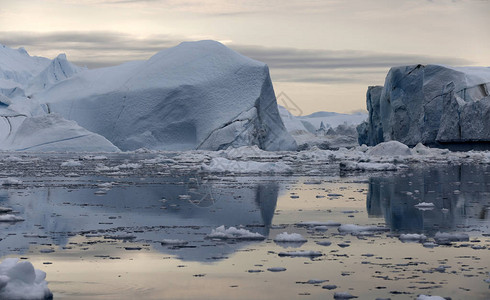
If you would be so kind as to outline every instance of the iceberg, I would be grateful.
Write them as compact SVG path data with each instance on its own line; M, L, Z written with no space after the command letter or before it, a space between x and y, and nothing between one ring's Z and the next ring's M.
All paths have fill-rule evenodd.
M106 138L114 145L122 150L134 150L142 147L154 150L219 150L234 147L257 145L264 150L296 150L296 143L286 130L278 112L277 103L267 65L244 56L215 41L183 42L178 46L161 51L146 61L136 61L113 67L82 71L55 84L51 87L33 95L33 99L40 102L46 113L57 113L66 119L76 121L81 127Z
M369 87L367 94L367 106L369 113L368 121L358 126L359 144L374 145L382 142L394 140L401 142L409 146L414 146L420 143L430 146L454 147L452 146L473 147L488 145L490 138L490 67L453 67L438 65L413 65L392 68L387 75L384 87Z

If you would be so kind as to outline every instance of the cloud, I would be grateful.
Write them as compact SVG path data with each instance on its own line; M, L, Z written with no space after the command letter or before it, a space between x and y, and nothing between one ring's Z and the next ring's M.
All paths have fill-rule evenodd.
M361 83L372 84L381 82L390 67L395 66L421 63L425 64L432 63L454 65L470 65L471 61L459 58L404 54L400 54L345 50L303 49L244 45L229 43L228 46L244 55L268 64L274 81L281 82L294 82L324 84L353 83ZM110 66L133 60L147 59L160 50L174 46L183 41L191 40L191 38L171 35L151 35L143 37L137 37L130 34L108 31L87 32L79 31L37 33L31 32L0 32L0 43L13 47L25 47L29 52L39 55L54 57L60 52L65 52L71 61L80 65L85 65L91 68Z

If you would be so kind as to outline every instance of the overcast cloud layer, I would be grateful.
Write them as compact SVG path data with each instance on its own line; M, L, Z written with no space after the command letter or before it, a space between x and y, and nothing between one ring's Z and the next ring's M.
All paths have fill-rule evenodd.
M373 77L377 78L386 74L386 70L392 66L423 63L435 63L453 65L469 65L471 61L458 58L370 52L349 50L317 50L280 47L269 47L249 45L242 45L231 43L228 46L244 55L268 64L274 76L273 81L315 83L371 83ZM139 38L133 35L115 32L76 32L31 33L27 32L0 32L4 44L11 47L23 47L31 53L42 53L53 50L69 54L69 60L79 65L94 68L111 66L134 60L147 59L158 51L177 45L187 39L166 35L155 35L144 38Z
M53 58L59 53L66 53L70 61L93 68L115 65L132 60L147 59L155 53L184 41L208 39L220 41L242 54L269 64L276 92L285 92L308 113L320 110L345 112L364 108L367 85L382 84L390 66L413 64L433 64L490 66L490 39L486 38L490 27L490 0L242 0L4 0L0 0L0 43L13 47L25 47L31 54Z

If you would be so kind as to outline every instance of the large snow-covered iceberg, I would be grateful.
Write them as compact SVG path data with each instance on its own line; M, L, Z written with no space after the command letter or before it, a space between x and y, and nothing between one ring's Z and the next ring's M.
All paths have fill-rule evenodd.
M122 150L131 150L143 147L162 150L182 150L195 149L216 150L239 146L256 145L265 150L296 150L296 143L287 132L279 115L275 96L267 65L244 56L215 41L184 42L175 47L161 51L146 61L132 62L118 66L85 71L77 74L37 94L32 98L43 104L46 111L59 113L67 119L76 121L80 126L105 137Z
M52 60L31 56L22 48L14 50L0 44L0 150L64 151L69 150L92 151L134 150L142 147L160 150L185 150L194 149L217 150L235 147L256 145L265 150L295 150L297 146L293 138L288 134L280 117L267 65L245 57L217 42L212 41L185 42L176 47L161 51L146 61L136 61L113 67L89 70L71 64L63 53ZM16 132L23 127L33 131Z
M46 58L30 56L22 47L16 50L0 45L0 150L33 151L120 151L106 139L79 126L76 122L67 120L56 114L47 114L36 100L32 98L32 94L50 87L84 70L68 62L65 55L61 54L52 61Z
M390 70L386 78L384 87L369 87L367 95L367 107L369 111L369 120L358 127L360 144L374 145L384 141L396 140L410 146L420 143L427 145L450 145L465 143L481 144L490 142L490 67L453 67L437 65L415 65L413 66L394 67Z

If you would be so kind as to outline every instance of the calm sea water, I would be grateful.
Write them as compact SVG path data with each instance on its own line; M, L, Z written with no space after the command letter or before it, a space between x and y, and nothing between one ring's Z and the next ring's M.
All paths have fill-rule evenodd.
M15 223L0 223L0 259L7 257L22 257L46 272L49 286L57 299L333 299L335 292L346 292L364 299L386 298L399 299L413 299L419 294L430 294L459 299L488 299L490 295L488 279L490 268L490 169L484 166L464 165L409 169L402 172L383 174L351 174L347 176L207 176L199 173L159 174L120 176L98 176L87 174L78 177L67 177L55 166L41 176L32 176L37 171L16 172L23 185L0 187L0 206L12 207L26 221ZM210 232L221 225L238 227L265 235L264 241L217 240L206 237ZM404 233L424 234L430 243L438 232L464 233L469 236L468 241L459 241L428 247L419 242L403 242L397 237ZM390 230L359 235L340 233L337 226L303 226L299 223L310 221L363 225L385 226ZM308 240L304 243L277 243L272 240L281 232L298 233ZM323 255L315 257L284 257L278 253L291 251L316 251ZM434 209L420 210L414 206L421 202L434 203ZM186 244L168 245L160 242L168 239L181 240ZM275 268L285 268L280 273Z

